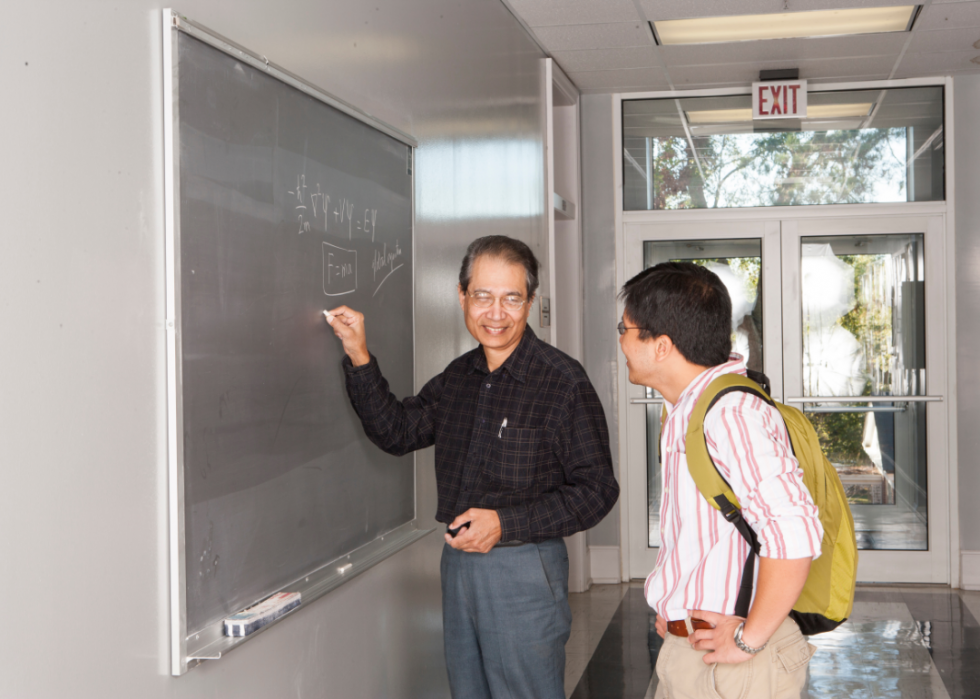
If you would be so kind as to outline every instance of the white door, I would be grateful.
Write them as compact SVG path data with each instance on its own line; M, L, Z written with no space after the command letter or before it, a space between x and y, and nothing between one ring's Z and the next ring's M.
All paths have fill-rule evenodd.
M854 516L860 552L859 579L865 582L949 582L949 540L946 405L944 243L942 216L806 217L780 214L723 222L716 216L681 222L626 222L624 229L626 279L662 260L692 260L718 271L733 297L734 349L747 357L748 366L763 371L771 380L774 398L801 407L814 424L826 453L844 480ZM629 576L643 579L654 566L659 544L659 421L662 402L652 391L627 384L626 431L627 435Z

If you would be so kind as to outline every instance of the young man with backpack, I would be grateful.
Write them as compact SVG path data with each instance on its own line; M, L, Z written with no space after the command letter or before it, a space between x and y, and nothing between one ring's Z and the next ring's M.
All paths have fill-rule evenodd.
M689 263L662 263L627 281L621 293L625 308L619 331L631 383L657 389L665 399L660 445L662 465L661 546L656 566L646 581L645 596L657 615L657 631L665 640L657 662L658 699L741 697L781 699L800 696L814 647L808 643L794 617L806 626L814 618L827 626L807 629L809 633L832 628L850 612L856 555L849 555L854 530L845 504L834 513L833 536L841 538L844 554L831 548L826 561L836 557L837 569L820 573L818 598L802 615L794 610L825 545L822 515L808 489L780 410L757 385L744 381L748 370L741 356L731 353L732 314L729 294L720 279L708 269ZM844 493L831 482L820 494L839 506ZM718 492L710 492L704 476L691 474L711 470ZM699 400L709 391L709 406ZM743 383L755 388L729 387Z

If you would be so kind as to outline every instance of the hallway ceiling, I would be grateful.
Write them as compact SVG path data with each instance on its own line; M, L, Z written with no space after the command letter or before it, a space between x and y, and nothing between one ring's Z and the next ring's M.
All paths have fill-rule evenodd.
M757 80L762 69L799 68L801 78L815 83L874 80L980 73L980 0L926 0L911 32L676 46L656 46L648 22L672 19L899 5L898 0L503 0L583 93L700 89L745 86Z

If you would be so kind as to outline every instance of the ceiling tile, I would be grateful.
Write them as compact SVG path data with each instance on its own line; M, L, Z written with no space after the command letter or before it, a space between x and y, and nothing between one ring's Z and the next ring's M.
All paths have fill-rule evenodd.
M780 64L753 63L688 66L677 66L669 68L669 72L676 88L680 89L696 87L700 88L702 82L728 82L748 85L758 80L760 70L784 67ZM850 79L860 76L884 74L886 78L894 62L892 57L870 57L857 61L851 58L837 59L827 59L799 62L800 78L809 80Z
M640 19L632 0L505 0L512 8L530 27L600 23L632 22Z
M819 78L815 78L808 80L808 84L818 85L828 83L836 83L845 80L849 82L861 82L885 80L889 79L890 72L882 72L878 73L859 74L844 76L828 76Z
M908 51L923 52L933 52L966 51L972 49L975 42L980 43L980 27L970 27L972 28L938 30L934 31L915 31Z
M561 66L566 73L649 67L656 65L652 47L635 47L622 49L603 49L580 51L569 51L553 52L552 56Z
M552 26L535 28L534 33L542 44L550 51L577 50L609 48L621 48L652 45L652 40L648 29L642 21L633 22Z
M581 89L604 89L616 90L624 88L632 88L638 90L668 90L669 86L663 73L659 68L644 68L642 69L630 69L584 72L569 74L570 79Z
M980 27L980 2L972 1L971 2L947 3L940 5L932 5L925 7L916 23L916 31L940 29L958 29L968 27Z
M921 4L922 0L915 2L903 0L790 0L787 4L787 10L792 12L826 10L878 7L889 7L907 5Z
M647 19L653 21L669 19L738 15L743 14L760 14L780 12L784 9L782 0L741 0L720 2L716 0L640 0L639 4Z
M699 84L697 87L699 89L724 89L733 87L733 83L717 83L714 82L710 83ZM635 89L637 90L631 90L634 92L639 92L643 90ZM621 92L627 93L626 89Z
M912 77L918 77L932 75L941 75L952 72L980 72L980 64L971 63L971 59L980 55L980 50L973 49L969 51L934 53L906 53L896 73L895 78Z
M878 55L889 55L897 58L908 36L904 34L875 34L859 36L736 42L731 43L681 46L663 46L658 49L666 65L693 65L713 63L731 63L773 61L789 62L820 59L830 56L839 58Z
M603 87L591 88L582 88L581 86L577 86L579 89L581 94L585 95L604 94L608 94L622 91L618 88L607 88Z
M902 3L895 0L785 0L726 0L722 2L718 0L638 0L648 20L660 20L705 17L761 14L810 11L829 9L890 6Z

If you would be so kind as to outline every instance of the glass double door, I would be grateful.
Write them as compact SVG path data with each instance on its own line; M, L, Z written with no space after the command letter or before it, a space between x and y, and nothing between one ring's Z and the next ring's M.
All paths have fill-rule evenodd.
M749 368L764 372L770 379L774 399L799 407L813 424L826 454L842 478L854 516L859 548L859 579L864 582L949 582L948 472L945 403L946 374L943 217L855 217L709 221L665 223L625 223L626 278L662 261L688 260L708 267L718 274L731 294L733 350L744 356ZM650 389L627 384L626 428L627 438L629 558L630 577L643 578L653 569L660 540L661 471L658 450L662 399Z

